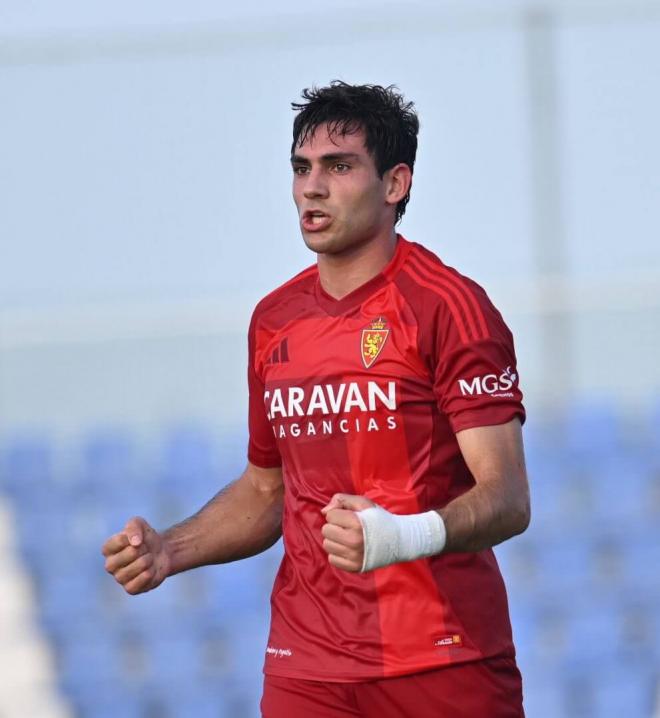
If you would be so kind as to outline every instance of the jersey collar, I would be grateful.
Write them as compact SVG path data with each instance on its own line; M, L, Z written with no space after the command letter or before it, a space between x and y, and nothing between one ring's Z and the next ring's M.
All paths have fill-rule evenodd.
M315 284L315 292L318 303L329 315L336 316L343 314L359 306L367 299L393 279L403 265L412 245L401 235L397 233L397 242L394 254L390 261L380 273L341 299L336 299L323 290L318 275Z

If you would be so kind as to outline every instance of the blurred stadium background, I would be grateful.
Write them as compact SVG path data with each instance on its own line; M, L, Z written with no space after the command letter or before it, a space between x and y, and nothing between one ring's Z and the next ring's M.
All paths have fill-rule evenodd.
M339 78L354 82L396 83L416 104L423 123L412 200L400 230L485 286L514 332L529 418L525 431L534 516L529 532L496 549L508 586L529 718L660 717L660 39L660 5L656 2L479 2L340 0L331 7L284 0L276 7L249 0L232 7L207 1L93 4L67 0L53 4L0 1L0 715L4 718L196 718L257 716L270 588L281 548L244 562L178 576L152 594L129 599L104 572L99 545L136 513L162 528L192 512L244 467L246 329L251 309L262 295L314 260L302 246L290 194L290 103L303 87Z

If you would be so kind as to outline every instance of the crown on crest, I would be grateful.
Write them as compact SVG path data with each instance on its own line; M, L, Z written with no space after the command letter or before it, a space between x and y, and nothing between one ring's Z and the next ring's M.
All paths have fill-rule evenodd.
M375 330L381 330L385 328L387 324L387 320L381 316L374 320L371 324L370 329Z

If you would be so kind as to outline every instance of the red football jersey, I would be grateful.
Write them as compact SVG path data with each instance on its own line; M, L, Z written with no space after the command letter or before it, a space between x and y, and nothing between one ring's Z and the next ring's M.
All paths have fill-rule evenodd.
M351 681L416 672L444 665L514 652L505 588L492 550L440 555L357 574L332 568L323 549L321 529L325 521L321 511L335 492L364 495L395 514L412 514L443 506L475 484L462 456L454 433L466 428L505 423L517 416L524 421L512 334L482 288L421 246L399 237L394 257L379 275L338 301L322 290L316 266L308 268L261 301L255 310L249 332L249 461L261 467L282 466L285 487L283 521L284 557L273 587L271 628L264 669L267 674L327 681Z

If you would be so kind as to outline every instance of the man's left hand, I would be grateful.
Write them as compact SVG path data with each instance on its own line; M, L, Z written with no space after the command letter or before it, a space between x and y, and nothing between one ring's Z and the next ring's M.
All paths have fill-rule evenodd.
M323 542L323 548L327 552L329 563L335 567L350 572L360 572L362 568L364 559L364 544L362 524L355 513L377 505L363 496L340 494L335 494L327 505L322 510L327 522L322 528Z

